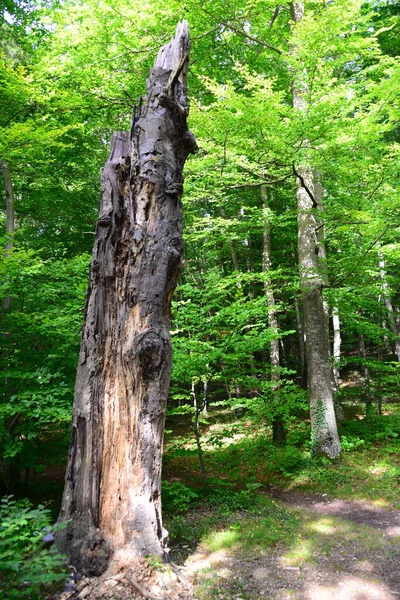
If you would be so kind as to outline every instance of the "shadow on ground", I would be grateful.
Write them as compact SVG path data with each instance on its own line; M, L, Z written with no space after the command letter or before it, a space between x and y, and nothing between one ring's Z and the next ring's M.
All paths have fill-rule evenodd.
M271 505L260 506L259 511L239 511L217 526L217 516L204 515L205 523L198 549L189 555L185 563L185 574L195 582L195 597L203 600L216 599L255 600L259 598L279 600L395 600L400 597L400 538L398 529L400 512L383 509L366 502L330 500L321 496L296 494L281 494L278 502L271 501L277 512L271 517Z

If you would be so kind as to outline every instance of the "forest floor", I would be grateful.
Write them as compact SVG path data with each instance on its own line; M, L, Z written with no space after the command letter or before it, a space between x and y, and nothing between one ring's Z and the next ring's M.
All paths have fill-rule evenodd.
M195 577L194 597L202 599L253 600L260 598L275 600L393 600L400 597L400 511L388 510L365 501L347 501L330 499L325 496L278 492L273 495L279 499L279 504L289 516L291 538L263 548L263 527L268 527L268 522L263 523L262 513L255 516L239 512L233 521L200 545L195 553L189 556L186 562L187 571ZM241 521L240 528L234 525Z
M203 422L201 439L208 480L202 481L195 442L190 426L190 415L175 416L167 422L166 449L164 460L163 509L166 526L170 533L171 563L164 566L157 557L149 557L127 571L107 573L100 579L82 579L72 592L62 594L62 600L133 600L145 598L156 600L328 600L395 600L400 597L400 500L399 496L400 458L399 426L392 410L398 411L398 406L389 408L383 419L366 422L356 414L341 428L343 452L339 463L311 459L307 448L308 426L306 422L290 430L287 446L274 447L263 425L259 428L245 416L239 420L226 412L212 414Z
M203 525L202 541L195 547L185 544L175 547L172 557L181 563L163 566L150 560L150 566L143 560L134 570L113 575L107 574L101 579L83 579L75 591L63 594L62 599L105 599L132 600L142 598L170 600L255 600L260 598L272 600L395 600L400 597L400 511L390 510L366 501L347 501L331 499L324 495L310 495L276 490L271 493L258 492L254 499L256 506L249 510L239 510L228 515L226 511L199 510L187 515L180 524L197 531Z

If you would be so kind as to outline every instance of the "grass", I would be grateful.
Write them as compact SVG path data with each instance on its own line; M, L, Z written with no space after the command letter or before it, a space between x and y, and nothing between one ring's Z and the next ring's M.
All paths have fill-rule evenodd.
M296 510L274 500L269 494L270 490L287 490L311 494L317 493L345 500L364 499L380 506L400 508L400 499L397 492L400 473L400 419L390 405L383 418L362 419L360 407L353 407L354 421L348 421L341 429L344 444L340 461L333 463L326 459L311 459L308 441L309 425L306 421L293 423L289 428L286 447L272 444L270 428L245 416L239 421L228 411L211 413L202 427L202 445L207 473L206 486L202 485L195 443L189 425L179 424L179 437L167 438L164 473L181 488L174 496L173 483L163 507L175 562L192 561L201 556L197 571L196 596L199 600L241 598L252 600L260 597L260 588L255 587L252 573L258 560L270 561L280 573L285 573L285 568L297 582L292 591L289 580L284 581L286 593L295 596L311 570L325 573L329 581L354 568L355 576L368 585L380 585L380 573L384 571L385 562L392 559L395 540L385 539L379 530L332 516L321 516L306 509ZM276 576L278 590L285 578L271 570L272 580ZM266 590L262 595L272 598L277 591ZM364 568L370 575L362 575Z
M286 447L272 445L270 429L263 425L245 418L228 422L229 412L224 412L224 422L220 422L221 415L219 410L216 415L210 414L207 425L203 426L202 444L208 479L239 489L243 488L245 482L258 483L268 489L272 487L313 493L322 492L343 499L366 499L381 505L400 508L400 498L397 492L400 475L400 417L394 413L368 421L359 419L345 423L341 429L344 449L340 461L332 463L326 459L312 459L310 455L308 436L309 423L305 422L297 423L290 427ZM191 488L201 488L201 481L195 442L188 423L187 432L180 435L178 439L167 437L164 472L167 478L181 480Z
M296 579L297 585L312 572L324 573L331 579L352 569L368 583L370 575L377 586L381 584L380 574L386 562L396 555L396 539L386 539L378 529L331 516L315 514L312 510L291 508L254 489L247 497L247 506L228 513L226 509L234 492L216 505L202 503L201 509L195 507L186 514L170 519L169 523L174 561L181 562L187 559L194 569L196 597L200 600L211 600L215 598L260 598L259 594L254 588L254 578L259 570L267 572L270 567L278 589L286 576L286 590L291 577ZM372 572L366 576L359 573L363 568ZM269 598L276 597L270 592Z

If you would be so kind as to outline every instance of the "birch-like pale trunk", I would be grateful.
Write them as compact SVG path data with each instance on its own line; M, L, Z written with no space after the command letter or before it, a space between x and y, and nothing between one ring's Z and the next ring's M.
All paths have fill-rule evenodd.
M160 50L147 82L147 93L144 105L133 118L130 132L118 132L113 135L109 157L101 176L102 193L93 252L75 391L71 443L60 519L68 525L57 534L57 545L80 572L95 576L105 571L113 554L116 561L129 561L139 555L165 555L167 551L161 512L161 464L165 415L172 360L169 320L170 303L182 262L183 248L180 203L183 186L182 171L187 154L196 150L195 141L186 124L187 113L186 78L189 50L189 29L185 21L178 25L175 38Z
M380 260L379 264L382 283L381 285L383 298L387 311L389 322L389 326L392 333L394 337L395 343L395 353L399 362L400 362L400 334L398 326L396 320L394 311L389 292L389 287L387 282L386 271L386 267L384 259L380 253Z
M339 391L340 375L341 344L341 337L340 326L339 311L337 307L333 307L332 312L333 334L333 360L334 362L333 369L336 391Z
M296 322L298 337L299 348L300 368L300 374L302 385L305 385L305 368L306 364L305 349L305 336L303 324L303 320L300 311L299 303L297 298L295 295L294 302L295 308Z
M279 326L277 316L276 303L270 278L271 270L271 248L270 225L267 217L268 201L268 194L265 186L261 186L261 193L263 205L263 246L262 269L265 276L264 281L264 285L266 300L268 308L268 315L269 327L277 335ZM280 381L280 358L279 339L276 338L271 341L270 348L271 377L272 387L272 393L275 401L274 404L278 404ZM275 414L272 421L273 437L273 442L282 442L285 438L285 432L282 417Z
M315 199L314 173L311 167L306 162L295 167L298 214L298 246L301 290L304 313L304 323L306 338L306 350L308 369L308 384L310 407L312 449L315 454L323 454L333 459L340 455L340 445L334 408L332 384L332 374L329 356L329 341L322 292L324 281L319 268L317 231L318 219L316 213L318 205ZM308 107L306 74L303 65L299 63L293 70L292 88L294 108L305 113ZM291 6L291 13L294 26L298 25L304 17L304 2L293 2ZM297 46L292 46L291 53L296 60L298 52Z
M313 170L314 186L314 197L316 205L316 221L317 225L316 234L317 244L318 266L323 286L329 286L329 279L327 255L325 240L324 207L323 199L324 193L322 182L322 175L318 170ZM340 342L341 344L340 331L340 324L337 311L335 307L332 311L333 337L333 352L332 375L332 387L335 413L337 422L341 423L344 419L344 412L343 407L338 400L339 384ZM326 300L324 299L325 326L329 340L330 334L329 328L330 324L329 313L329 306ZM328 349L330 360L332 357L329 344Z
M371 378L370 370L368 366L367 359L367 355L364 336L361 333L359 336L359 347L358 349L359 355L362 359L361 367L361 371L363 379L364 390L363 393L364 400L366 407L366 416L369 416L372 412L372 399L370 386Z

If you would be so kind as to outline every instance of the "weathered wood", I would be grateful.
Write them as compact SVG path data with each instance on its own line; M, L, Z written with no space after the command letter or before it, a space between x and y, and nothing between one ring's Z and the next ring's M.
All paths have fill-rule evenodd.
M161 461L165 415L172 360L168 318L171 298L181 266L183 249L180 203L183 186L182 171L187 155L196 150L196 143L186 124L187 113L186 78L189 50L189 29L186 21L178 25L175 38L160 50L148 79L145 103L134 113L130 132L118 132L113 135L109 157L101 176L102 193L93 253L75 392L71 444L60 521L69 521L66 528L58 533L57 545L80 571L96 575L104 571L113 552L127 556L153 554L164 556L167 551L161 513Z

